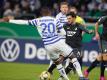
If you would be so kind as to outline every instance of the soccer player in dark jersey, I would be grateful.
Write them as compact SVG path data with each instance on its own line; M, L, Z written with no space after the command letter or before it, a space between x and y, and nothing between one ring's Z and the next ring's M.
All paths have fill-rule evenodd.
M100 80L106 80L104 76L105 65L107 61L107 16L104 16L102 17L96 22L95 27L95 35L96 41L97 39L100 43L99 48L99 50L100 48L102 53L99 55L98 56L96 59L87 70L84 71L84 74L87 78L91 70L95 68L97 65L98 64L101 62L101 69ZM103 30L101 35L99 35L98 30L100 24L104 25L103 26Z
M77 12L78 14L76 7L72 6L70 6L69 11L69 12L73 12L77 15L76 16L75 22L79 23L85 27L86 27L85 22L85 21L82 17L78 16ZM67 58L65 68L69 65L70 60L68 59ZM80 59L79 57L79 61L80 63L82 68L82 55ZM72 69L74 72L75 74L75 69L72 64ZM84 33L85 32L81 33L84 34Z
M76 56L78 57L78 61L82 55L81 55L82 41L82 31L83 31L89 34L92 33L92 30L87 30L84 26L79 23L75 22L76 18L76 14L72 12L70 12L67 14L67 18L68 22L63 26L66 32L66 43L74 49L77 50L79 50L79 52ZM70 63L65 70L67 74L69 73L72 67L71 61ZM60 78L62 77L60 77L59 80L62 80ZM87 79L82 79L85 80Z
M63 23L62 21L61 23L63 26L65 22L66 23L67 23L67 19L66 15L68 11L68 3L64 2L62 2L60 6L60 8L61 12L56 16L57 19L62 20L63 17L63 21L66 21ZM80 24L85 26L85 20L84 22L83 18L79 17L81 16L76 15L76 19L75 22L80 23ZM51 64L48 69L48 70L51 74L54 69L55 69L56 65L51 63ZM73 13L77 14L77 9L74 7L70 7L69 12L75 12ZM66 61L65 68L69 65L69 61L71 60L67 59ZM80 57L79 60L81 67L82 65L82 55L80 60ZM75 73L75 70L72 64L72 69ZM63 8L64 7L66 8ZM63 14L63 15L62 16L62 14ZM65 19L65 17L66 17L66 18ZM65 37L65 36L64 35L64 37Z

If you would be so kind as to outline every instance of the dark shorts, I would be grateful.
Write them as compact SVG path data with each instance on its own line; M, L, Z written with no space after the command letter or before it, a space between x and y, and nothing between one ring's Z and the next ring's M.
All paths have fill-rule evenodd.
M103 53L107 53L107 41L103 40L101 40L101 45Z
M106 65L107 65L107 41L106 40L102 40L100 41L102 53L100 54L103 54L103 59ZM100 44L99 47L100 49Z
M81 48L74 48L72 49L77 51L78 49L78 51L79 56L76 56L78 55L74 53L77 59L79 59L83 57L83 50L82 52ZM65 60L69 57L65 57L64 60Z

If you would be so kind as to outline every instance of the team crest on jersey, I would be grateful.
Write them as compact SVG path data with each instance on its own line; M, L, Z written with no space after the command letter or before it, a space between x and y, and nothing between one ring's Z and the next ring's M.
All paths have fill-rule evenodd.
M67 36L72 36L77 32L74 31L67 31Z
M70 29L68 26L67 29Z
M77 28L74 29L77 30Z

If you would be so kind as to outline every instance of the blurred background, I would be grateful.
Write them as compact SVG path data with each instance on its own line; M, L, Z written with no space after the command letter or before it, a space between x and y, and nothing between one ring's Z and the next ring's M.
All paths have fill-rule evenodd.
M37 78L42 71L47 69L49 62L49 57L47 54L46 50L45 50L39 34L38 33L37 29L34 27L23 25L19 25L8 23L0 23L0 80L32 80L39 80L39 78ZM60 2L66 1L67 2L72 6L74 6L76 7L78 11L78 15L82 17L85 21L87 26L87 29L93 29L94 31L94 25L97 20L102 16L107 15L107 0L0 0L0 18L2 18L8 16L9 16L16 19L23 19L27 20L37 18L41 16L40 11L40 9L44 7L44 6L48 6L51 10L52 11L52 15L55 16L60 12L59 7ZM91 62L93 62L99 53L98 43L94 37L94 34L90 35L88 34L84 34L83 37L83 54L84 52L83 61L83 65L85 66L89 66ZM93 78L95 78L94 80L98 80L99 73L95 74L94 71L91 75L92 79L89 80L93 80ZM102 31L102 24L99 29L100 34ZM74 78L73 76L72 80L76 80L74 75ZM99 72L98 68L95 70ZM56 76L55 78L52 80L56 80ZM30 63L31 64L26 64L26 63ZM9 62L13 62L13 64L11 63ZM35 76L36 74L36 78Z
M0 17L5 17L3 16L11 15L15 17L16 18L25 18L23 19L27 18L28 19L38 17L40 16L40 9L44 6L48 6L52 11L52 15L55 16L59 13L59 6L60 2L65 1L67 1L71 6L75 6L77 8L78 12L79 15L86 19L86 20L90 18L95 19L96 19L101 16L104 15L106 15L107 13L107 0L0 0Z

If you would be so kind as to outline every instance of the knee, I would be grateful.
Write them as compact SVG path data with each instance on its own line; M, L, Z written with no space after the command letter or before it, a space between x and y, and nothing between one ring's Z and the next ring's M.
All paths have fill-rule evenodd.
M101 61L102 58L101 55L98 55L97 58L98 61Z
M74 49L70 54L68 57L71 59L76 58L80 58L81 56L81 55L78 49Z
M53 60L56 65L61 64L64 60L64 56L62 55L60 55L58 59L54 60Z

